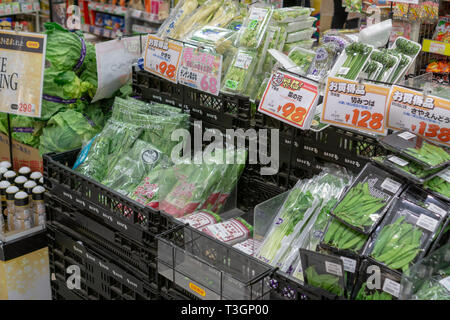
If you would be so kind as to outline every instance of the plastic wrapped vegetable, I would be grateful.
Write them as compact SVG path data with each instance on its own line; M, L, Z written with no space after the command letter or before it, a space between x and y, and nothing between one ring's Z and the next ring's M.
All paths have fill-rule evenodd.
M306 49L310 49L317 40L315 39L306 39L308 40L303 40L286 44L283 45L282 51L287 53L291 51L293 48L298 47Z
M319 47L316 52L316 55L308 71L308 76L318 81L320 81L327 77L335 62L338 55L338 45L334 43L330 42L331 43L326 43Z
M192 227L196 229L198 229L221 222L222 220L220 216L213 212L212 211L203 209L203 210L187 215L182 218L179 218L178 221L188 224Z
M314 51L308 50L301 48L297 47L292 49L288 56L300 69L302 72L302 74L306 74L314 58L316 53Z
M193 12L188 16L187 16L178 24L173 33L173 37L177 39L184 39L189 33L198 29L207 24L209 20L216 11L221 7L222 1L220 0L207 0L204 4L200 6Z
M290 7L275 9L274 12L273 17L274 21L287 23L288 22L300 21L308 18L313 10L315 9L296 6L292 7Z
M382 66L382 68L377 75L378 76L374 79L377 81L387 81L395 70L395 69L398 64L398 58L395 56L390 54L386 51L373 50L369 58L373 61L379 62Z
M358 232L352 229L344 224L340 222L336 219L332 219L329 225L325 234L323 242L327 244L340 250L349 250L354 252L358 252L362 249L368 238L368 236Z
M58 113L49 120L40 137L40 142L39 151L41 155L50 152L62 152L78 148L85 142L90 140L95 135L101 131L104 119L101 110L94 108L89 108L82 112L78 112L74 110L68 110Z
M209 26L215 26L219 27L224 28L236 17L240 16L240 11L239 4L236 2L232 0L225 0L218 10L215 12L213 18L206 24Z
M286 29L287 32L290 33L305 29L313 26L313 25L317 20L317 18L313 17L309 17L303 20L287 23L282 24Z
M448 199L450 199L450 183L446 180L440 176L436 176L424 184L424 188L428 189L444 196Z
M236 47L242 47L252 49L257 49L260 45L262 41L273 12L272 8L269 6L265 6L258 4L254 4L250 9L249 14L244 23L243 27L241 28L239 37L237 43Z
M318 274L313 266L310 266L304 271L308 280L308 284L315 287L321 288L327 291L335 294L339 296L343 296L344 292L343 288L339 285L339 277L335 276L331 274Z
M286 44L287 43L297 42L302 40L306 40L312 37L312 36L316 31L317 29L313 27L311 27L296 32L290 33L289 32L286 40Z
M336 76L345 78L351 80L355 80L365 65L368 60L373 48L372 46L369 46L359 42L356 42L351 44L345 48L345 54L343 51L342 55L344 55L345 59L343 63L336 72Z
M256 56L257 56L256 52L245 49L239 49L233 59L227 72L224 77L224 82L222 90L226 92L235 93L243 93L249 81L253 74L257 61Z
M209 225L199 230L218 240L231 245L241 242L247 239L252 236L253 232L253 227L242 218L233 218L217 224Z
M158 36L163 38L170 37L174 38L174 32L179 26L181 22L197 8L198 4L197 0L182 0L177 3L176 7L172 10L170 15L160 27L157 33Z

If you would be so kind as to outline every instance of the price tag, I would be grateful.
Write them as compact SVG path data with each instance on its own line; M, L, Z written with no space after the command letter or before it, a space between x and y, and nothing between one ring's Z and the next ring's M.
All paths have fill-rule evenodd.
M183 50L181 62L178 74L178 82L184 85L215 95L219 95L222 63L222 56L217 54L207 52L203 50L189 46L185 46Z
M264 93L258 108L259 112L266 114L274 118L304 130L309 129L314 116L318 95L318 89L316 84L312 81L302 78L280 71L274 71Z
M144 59L144 69L151 73L155 74L172 82L177 83L177 77L179 64L183 49L183 46L174 41L162 39L153 35L148 35L147 39L145 56Z
M357 264L356 260L341 256L342 257L340 257L343 262L344 271L350 272L351 273L355 273L356 268L356 264Z
M427 207L427 209L433 212L438 214L443 217L445 217L447 214L447 212L443 209L436 205L432 203L429 203Z
M343 273L342 274L342 270L341 265L327 261L325 261L325 264L326 272L332 274L336 275L339 277L341 277Z
M421 214L418 219L416 223L416 225L421 227L433 233L437 226L439 221L428 216L424 214Z
M444 170L445 171L439 173L438 176L447 181L447 183L450 183L450 169L448 169Z
M397 298L398 298L400 294L401 286L400 284L387 278L386 278L384 282L382 290L385 292L386 292Z
M429 52L434 53L440 54L443 55L445 54L445 50L446 48L445 43L431 42L429 48Z
M416 134L440 144L450 146L450 101L445 99L430 95L424 97L422 92L394 85L390 92L387 105L386 124L388 128L395 130L406 129Z
M401 186L401 184L389 178L386 178L381 185L381 189L382 188L389 191L394 194L396 193Z
M373 134L386 135L387 131L384 120L385 116L385 109L387 97L389 93L389 89L381 85L367 84L361 84L357 82L338 78L329 77L327 83L326 91L324 97L324 105L321 122L333 124L337 126L346 127Z
M409 162L400 158L396 156L389 156L388 159L389 161L394 163L398 165L403 167L404 166L408 165Z
M419 0L391 0L393 1L389 0L387 1L394 2L402 3L413 4L418 4L419 2Z
M406 140L410 140L416 137L416 135L407 131L404 132L398 135L400 137Z

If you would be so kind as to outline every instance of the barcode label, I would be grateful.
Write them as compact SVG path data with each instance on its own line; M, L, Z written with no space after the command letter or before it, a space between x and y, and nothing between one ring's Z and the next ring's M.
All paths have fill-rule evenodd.
M325 261L326 272L332 274L336 275L340 277L342 276L342 269L340 265L338 264L327 261Z
M350 68L348 67L341 67L339 70L338 74L342 74L345 75L349 72Z
M342 257L340 257L343 262L343 264L344 270L351 273L355 273L356 267L356 260L341 256Z
M248 69L253 59L254 58L250 55L240 52L242 53L239 53L236 59L236 61L234 65L236 67L244 69Z
M389 178L386 178L381 185L381 189L382 188L386 190L390 191L390 192L395 194L398 190L400 188L401 184Z
M450 292L450 276L448 277L447 277L439 281L440 284L445 287L446 290Z
M396 156L390 156L389 155L388 160L398 165L403 167L404 166L408 165L409 162L400 158Z
M406 140L409 140L416 137L416 135L407 131L406 131L402 133L397 136L400 137Z
M446 216L447 212L443 209L436 205L432 203L429 203L427 208L431 211L438 214L443 217Z
M400 284L396 282L386 278L384 282L382 290L385 292L386 292L397 298L399 297L400 292L400 288L401 288Z
M434 232L438 224L438 220L432 218L424 214L421 214L419 217L418 221L417 219L416 225L421 227L431 232Z

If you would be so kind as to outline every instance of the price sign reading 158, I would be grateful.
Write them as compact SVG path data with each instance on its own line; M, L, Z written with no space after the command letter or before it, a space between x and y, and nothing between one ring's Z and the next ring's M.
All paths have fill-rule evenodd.
M297 77L287 73L279 71L274 71L264 93L258 108L258 111L268 115L274 118L304 130L309 129L315 110L315 106L317 102L318 93L317 86L314 82L306 79Z

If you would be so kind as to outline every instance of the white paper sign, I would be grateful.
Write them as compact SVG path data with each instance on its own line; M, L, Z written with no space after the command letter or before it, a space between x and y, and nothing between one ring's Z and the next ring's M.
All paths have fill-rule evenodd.
M141 56L140 40L138 36L134 37L113 40L96 44L97 74L98 72L98 88L92 102L111 97L114 93L131 79L132 73L132 64L136 62Z

